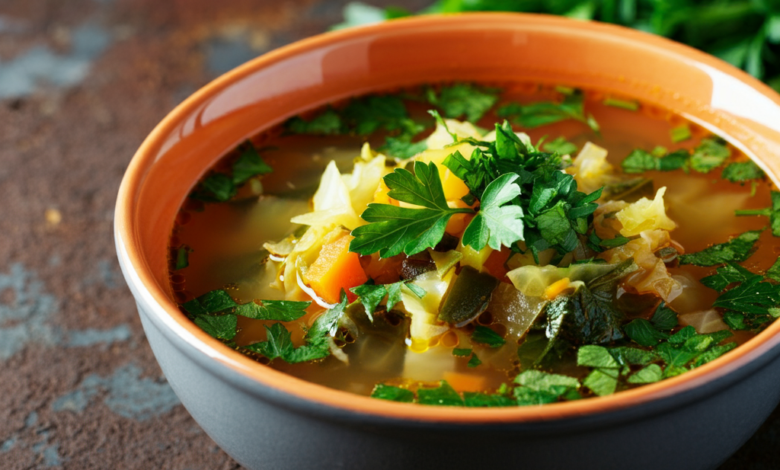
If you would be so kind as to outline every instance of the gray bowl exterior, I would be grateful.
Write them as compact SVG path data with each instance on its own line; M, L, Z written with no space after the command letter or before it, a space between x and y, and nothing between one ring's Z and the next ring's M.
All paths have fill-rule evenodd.
M611 413L545 422L479 425L394 420L330 407L274 390L224 366L172 332L133 288L144 330L162 370L186 409L220 447L249 469L370 469L429 468L468 469L489 468L580 469L712 469L737 450L755 431L780 401L780 347L775 348L736 371L681 394Z

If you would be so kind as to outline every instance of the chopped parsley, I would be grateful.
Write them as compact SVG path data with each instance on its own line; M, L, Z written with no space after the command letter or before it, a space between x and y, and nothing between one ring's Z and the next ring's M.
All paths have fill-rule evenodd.
M780 192L776 191L771 191L771 198L772 204L770 208L757 209L735 210L735 216L764 216L769 217L770 225L773 235L780 238Z
M603 104L608 106L615 107L631 111L638 111L640 107L639 101L631 100L625 100L612 97L607 97L603 102Z
M398 168L383 178L390 191L387 196L397 200L423 207L419 209L372 203L360 216L370 224L359 227L352 231L353 239L350 244L350 251L364 255L368 255L378 251L383 258L405 253L411 255L436 246L442 238L447 224L451 216L457 213L473 213L471 209L450 208L445 198L437 168L434 163L427 164L419 161L414 163L414 174L404 168Z
M487 327L481 325L477 325L474 330L471 337L472 341L489 346L491 348L497 348L502 346L507 342L498 333Z
M538 102L526 105L511 103L500 107L497 112L498 116L508 118L514 123L526 128L534 128L570 119L576 120L586 124L595 132L599 132L600 128L593 116L589 114L585 115L583 94L579 91L569 94L564 94L564 98L561 103L549 102Z
M174 270L178 270L186 268L189 266L189 254L192 250L187 246L182 244L176 251L176 255L174 263Z
M370 396L374 398L405 403L412 403L415 397L412 391L399 387L382 384L377 384L374 388Z
M692 136L691 130L687 124L683 124L670 130L670 137L673 142L677 143L682 142L691 138Z
M722 173L722 178L728 180L733 183L742 183L751 180L764 178L764 173L753 161L748 161L746 162L740 162L732 163L725 167Z
M426 96L429 103L441 109L444 115L449 118L460 118L465 116L466 120L475 123L496 104L500 90L491 88L482 87L472 84L460 83L448 86L442 86L437 94L432 88L427 89Z
M761 230L749 231L731 239L727 242L711 246L699 252L681 255L679 258L681 265L690 264L698 266L712 266L732 261L740 262L744 261L752 254L755 243L760 236Z
M694 150L690 159L690 167L694 170L701 173L706 173L720 166L731 156L731 152L725 140L717 136L713 136L702 139L700 143Z
M241 153L233 164L231 175L220 173L211 173L190 193L189 197L206 202L225 202L231 200L238 192L238 188L253 177L270 173L274 170L263 160L258 151L250 141L246 141L237 148Z
M641 149L635 149L620 163L625 173L640 173L653 170L660 171L671 171L684 168L688 160L689 156L688 152L684 150L680 150L658 157L648 152Z

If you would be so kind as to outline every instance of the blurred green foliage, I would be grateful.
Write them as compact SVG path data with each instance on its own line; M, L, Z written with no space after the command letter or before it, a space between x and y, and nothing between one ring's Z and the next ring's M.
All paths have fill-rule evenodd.
M780 0L439 0L417 14L426 14L483 11L531 12L560 15L583 20L592 20L613 23L664 36L710 53L763 80L775 89L780 91ZM356 2L347 5L344 12L345 22L334 27L339 28L372 23L416 14L396 7L383 9Z

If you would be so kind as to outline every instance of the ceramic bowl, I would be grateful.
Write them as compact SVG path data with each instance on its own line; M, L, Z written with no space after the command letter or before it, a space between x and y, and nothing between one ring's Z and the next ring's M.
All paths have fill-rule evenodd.
M136 300L145 332L166 377L191 415L226 452L250 469L350 468L361 469L438 468L648 468L714 468L747 440L780 400L780 321L734 351L691 372L658 383L606 397L534 407L495 409L466 409L394 403L353 395L309 383L254 362L208 336L178 311L168 284L167 243L176 212L195 182L214 162L244 139L304 111L356 95L398 87L445 81L501 82L531 80L604 90L670 109L736 143L776 181L780 173L780 97L752 77L704 53L652 35L613 26L538 15L506 14L472 14L408 19L320 35L270 52L216 79L181 104L155 128L132 159L119 191L115 222L116 247L125 278Z

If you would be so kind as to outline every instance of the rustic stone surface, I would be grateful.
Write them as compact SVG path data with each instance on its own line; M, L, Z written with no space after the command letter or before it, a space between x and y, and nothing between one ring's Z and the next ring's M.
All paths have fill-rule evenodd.
M112 222L115 197L123 172L142 139L172 107L215 76L267 50L322 31L340 19L344 1L206 0L170 1L148 0L3 0L0 8L0 260L0 469L46 468L87 469L113 468L224 469L241 468L209 439L182 407L161 374L146 341L131 296L118 270L112 239ZM780 426L778 411L724 468L780 468L780 455L776 451ZM417 8L428 2L419 0L391 2Z

